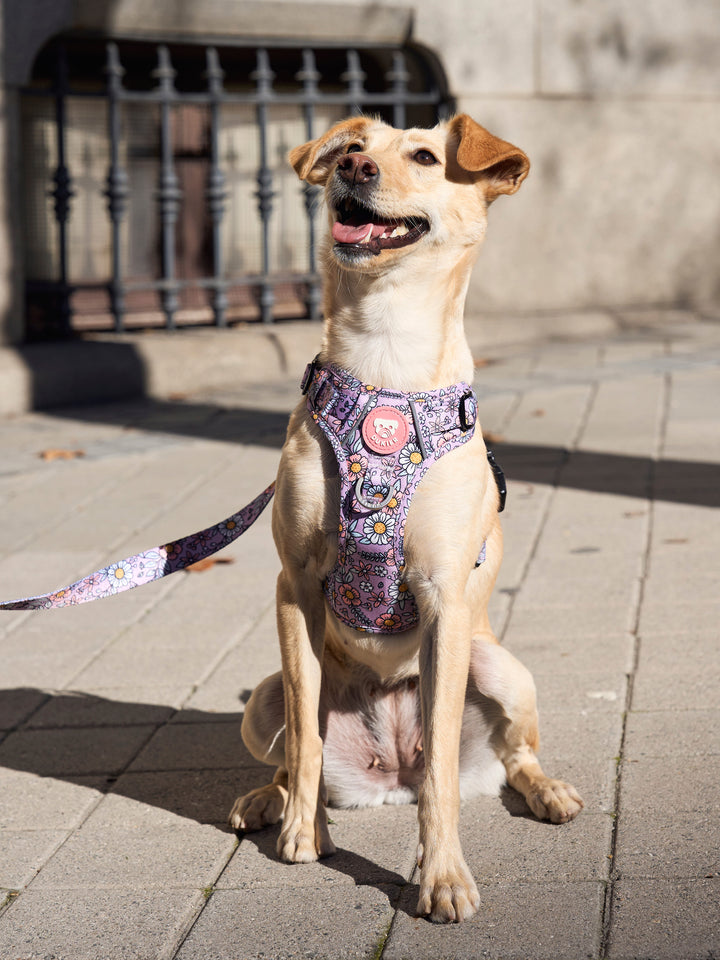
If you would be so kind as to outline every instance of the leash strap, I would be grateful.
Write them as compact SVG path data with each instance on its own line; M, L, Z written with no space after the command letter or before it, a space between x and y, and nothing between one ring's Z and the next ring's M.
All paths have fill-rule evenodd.
M0 610L23 610L46 609L90 602L140 586L174 573L214 554L235 540L253 524L273 497L275 486L274 482L249 504L225 520L201 531L112 564L60 590L40 596L0 603Z

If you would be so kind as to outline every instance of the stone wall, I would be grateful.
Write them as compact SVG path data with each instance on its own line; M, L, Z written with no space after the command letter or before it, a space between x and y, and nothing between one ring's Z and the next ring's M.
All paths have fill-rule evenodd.
M460 108L528 152L534 168L517 197L498 200L472 290L472 306L497 310L574 309L600 306L707 305L720 301L720 2L713 0L509 0L502 4L448 1L417 4L414 37L438 50Z

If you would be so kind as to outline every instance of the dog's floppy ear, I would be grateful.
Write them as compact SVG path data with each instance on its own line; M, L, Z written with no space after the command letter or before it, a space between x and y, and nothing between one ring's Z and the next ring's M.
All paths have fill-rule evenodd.
M462 114L453 118L449 126L457 141L457 161L460 167L466 171L480 174L487 183L487 196L490 201L500 194L512 194L516 192L527 175L530 167L529 159L523 151L511 144L493 135L467 115Z
M363 135L371 121L366 117L356 117L338 123L322 136L290 151L288 155L288 160L301 180L305 180L312 184L323 184L331 172L338 157L353 140Z

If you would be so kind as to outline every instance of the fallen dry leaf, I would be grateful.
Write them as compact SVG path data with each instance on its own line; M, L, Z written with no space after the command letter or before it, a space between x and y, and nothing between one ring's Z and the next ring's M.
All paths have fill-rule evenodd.
M218 558L214 557L209 557L200 560L193 564L190 565L185 569L189 572L203 572L211 568L216 565L223 564L230 564L234 563L234 559L229 557L222 557Z
M52 448L40 452L39 457L45 461L66 460L83 457L85 456L85 450L52 449Z

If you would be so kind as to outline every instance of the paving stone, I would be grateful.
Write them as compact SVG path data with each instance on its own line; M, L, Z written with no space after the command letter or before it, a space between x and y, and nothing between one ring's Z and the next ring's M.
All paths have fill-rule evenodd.
M240 769L181 770L126 773L118 779L93 818L95 824L106 818L108 823L116 823L125 816L136 820L141 814L140 803L149 809L155 822L162 824L172 823L175 815L202 823L220 825L227 830L227 818L237 797L269 782L272 776L271 767L259 765ZM125 799L135 802L130 808Z
M133 688L132 694L124 687L92 691L53 691L43 706L28 720L26 729L84 727L113 727L161 724L176 712L175 704L186 698L192 688Z
M171 724L160 728L129 768L129 773L150 770L205 769L223 769L257 765L257 761L250 756L241 739L240 721L224 723Z
M375 956L392 919L398 888L379 885L354 887L340 883L309 890L305 888L269 887L247 890L219 890L214 893L177 955L177 960L238 960L239 955L248 960L271 957L275 960L288 960L301 957L313 957L319 960L345 960L349 957L370 959Z
M613 739L617 733L619 743L619 733L616 728L616 720L620 718L625 705L627 682L627 674L619 667L612 671L607 665L604 670L599 664L598 669L590 673L581 671L575 676L561 668L558 672L552 672L552 664L546 661L534 673L539 709L542 717L557 715L555 726L560 734L565 730L575 736L582 736L584 731L584 718L589 718L592 723L602 722L599 716L612 717L607 730L604 725L596 729L605 737L612 729Z
M148 740L155 729L151 726L135 726L41 730L23 730L10 734L0 746L0 764L50 777L66 776L111 775L121 772Z
M34 713L47 698L47 694L41 690L30 688L6 689L0 690L0 730L10 730L22 723L30 714Z
M593 637L600 643L606 635L627 632L634 626L635 612L630 605L620 602L604 605L599 602L602 595L592 578L587 578L586 583L592 589L593 601L584 603L579 599L576 605L556 606L542 604L513 606L505 634L506 643L510 644L524 638L539 638L555 637L560 641L576 638L580 643L584 638ZM560 579L571 592L572 586L564 576Z
M720 663L717 656L717 630L712 626L701 632L670 631L652 635L642 635L640 641L640 663L633 690L633 707L637 710L655 710L659 707L682 710L715 702L720 676Z
M221 716L236 713L242 709L250 693L260 681L280 669L280 653L277 632L274 600L271 600L259 618L215 667L189 699L184 710L175 718L177 722L192 721L195 710L207 721L215 711Z
M27 885L40 868L44 865L67 836L67 831L51 830L27 830L19 831L0 829L0 888L18 890Z
M714 766L704 757L665 756L624 762L622 768L621 810L628 808L653 814L657 811L675 810L681 812L704 813L717 808L720 798L720 788Z
M172 826L159 827L156 823L147 824L134 818L126 825L95 827L92 815L81 829L74 833L44 867L34 882L33 889L62 888L81 888L98 890L107 887L133 887L144 890L151 888L204 888L214 883L236 845L235 837L211 827L176 818Z
M629 713L627 719L624 755L627 759L642 759L650 757L692 757L705 756L709 758L720 755L720 710L689 709L685 710L661 710Z
M606 633L598 637L593 630L533 632L528 624L528 631L521 634L509 628L502 644L527 666L536 678L550 676L557 678L557 683L565 686L565 696L591 681L593 688L598 688L598 678L614 676L612 685L618 696L622 695L617 687L617 672L628 674L633 670L634 638L630 633ZM552 607L553 611L561 609Z
M107 786L107 780L99 778L76 778L60 780L27 772L0 767L0 821L3 829L14 830L46 829L51 830L70 830L79 825L92 807L97 803Z
M331 836L337 848L335 855L311 864L285 864L279 861L275 850L280 826L245 835L233 859L217 884L218 889L233 888L253 889L264 886L314 888L329 884L376 885L403 885L415 867L417 848L417 807L413 805L355 810L328 809Z
M383 953L384 960L435 960L439 958L476 960L480 957L496 960L527 960L537 958L560 960L578 960L595 957L598 951L600 934L599 917L603 896L602 883L588 882L550 882L536 883L482 882L478 884L481 902L478 914L459 925L436 925L415 917L417 889L407 888L402 895L397 914Z
M697 599L687 596L683 602L669 603L655 603L644 605L640 617L639 630L644 636L674 630L682 634L697 632L708 632L717 624L720 617L720 599L714 597L704 601L699 596Z
M155 890L142 888L129 890L117 889L102 890L81 888L69 890L31 888L15 901L2 917L0 925L0 955L26 960L84 960L141 960L172 955L174 944L181 939L203 902L200 890Z
M720 914L717 909L720 882L717 878L688 880L647 880L619 881L615 887L612 905L612 929L608 953L609 960L676 960L680 956L685 960L704 960L717 954L720 943Z
M630 799L623 806L618 822L614 865L621 879L641 878L648 879L690 879L720 877L720 849L715 841L716 829L716 810L710 809L703 811L682 811L675 804L670 808L663 808L660 803L650 811L636 809Z
M608 857L613 822L608 814L590 814L585 810L568 824L556 825L536 819L529 811L518 813L523 808L512 800L499 803L493 798L479 798L463 804L461 808L460 835L464 855L474 877L483 883L490 880L526 882L545 881L551 883L563 881L593 880L604 881L608 874Z

